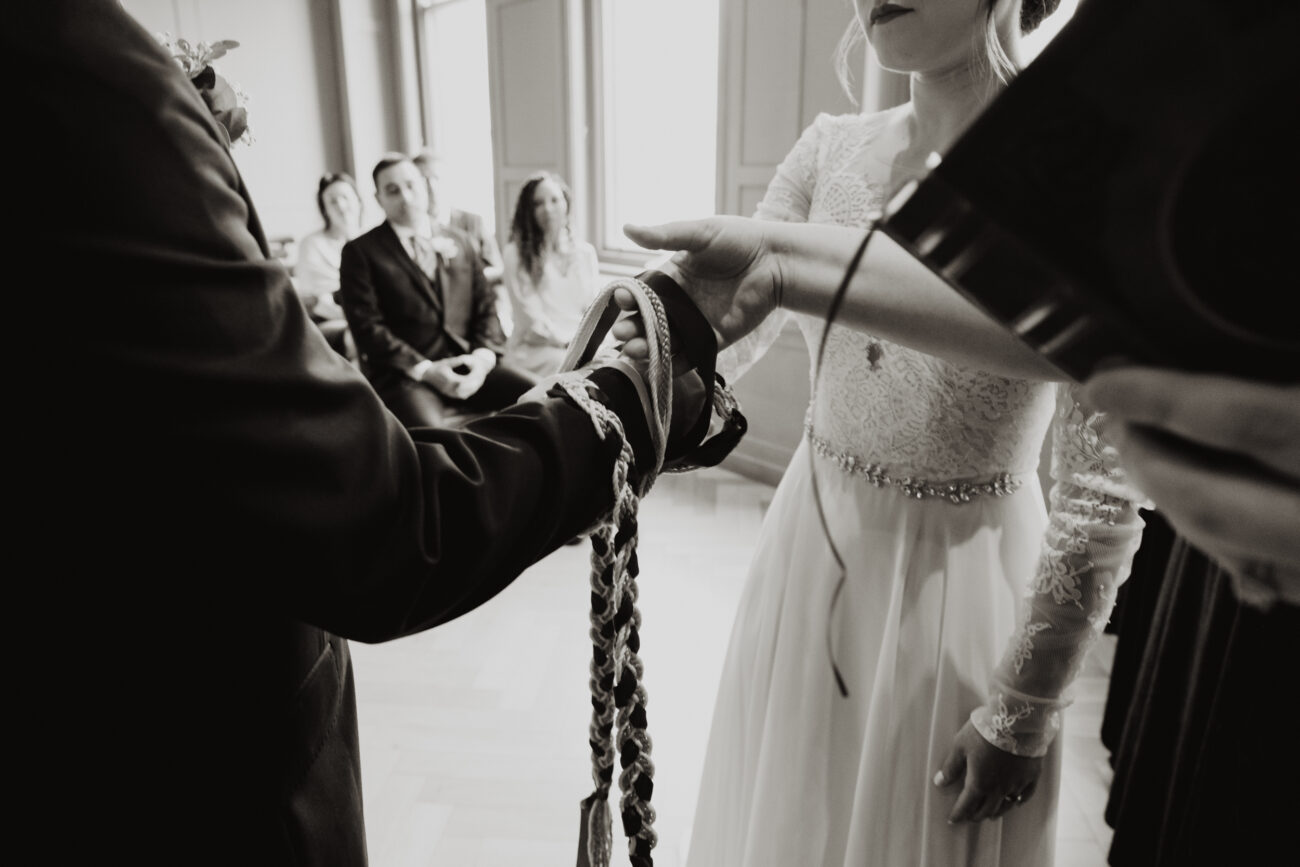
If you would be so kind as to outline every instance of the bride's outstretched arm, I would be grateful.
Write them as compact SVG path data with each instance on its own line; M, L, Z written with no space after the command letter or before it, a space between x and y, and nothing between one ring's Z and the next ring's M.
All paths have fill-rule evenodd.
M738 217L719 216L650 227L625 226L627 236L645 248L677 251L666 267L709 318L718 334L721 349L752 331L776 307L823 317L865 232L860 229L820 224L770 222ZM877 233L870 242L834 321L953 362L1014 378L1062 381L1064 374L960 295L888 237Z

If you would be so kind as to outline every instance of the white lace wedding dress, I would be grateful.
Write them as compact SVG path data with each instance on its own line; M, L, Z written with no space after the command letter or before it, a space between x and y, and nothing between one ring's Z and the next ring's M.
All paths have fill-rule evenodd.
M1066 386L1014 380L963 367L834 325L807 419L809 429L772 501L734 626L714 715L689 856L691 867L850 867L953 867L957 865L1050 865L1054 847L1061 712L1080 662L1110 613L1117 585L1125 578L1143 526L1109 448L1102 444ZM873 116L818 116L783 163L758 210L760 218L861 226L899 182L870 146L906 107ZM936 789L931 781L968 717L988 740L1017 754L1049 756L1035 796L998 821L951 826L946 821L959 789ZM775 316L719 361L733 375L764 351L785 321ZM831 604L839 576L813 503L809 449L813 452L828 528L848 570L835 606ZM1035 471L1049 426L1054 437L1050 515ZM821 338L822 322L796 316L814 357ZM841 697L832 674L831 654L850 692Z

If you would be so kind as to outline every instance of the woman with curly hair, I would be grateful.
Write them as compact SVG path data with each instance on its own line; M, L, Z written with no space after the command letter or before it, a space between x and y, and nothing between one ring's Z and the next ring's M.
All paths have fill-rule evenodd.
M556 372L586 310L598 292L598 259L593 245L574 237L570 222L572 196L562 177L543 171L528 178L517 199L509 241L503 253L505 283L513 308L514 322L505 357L512 366L543 376Z

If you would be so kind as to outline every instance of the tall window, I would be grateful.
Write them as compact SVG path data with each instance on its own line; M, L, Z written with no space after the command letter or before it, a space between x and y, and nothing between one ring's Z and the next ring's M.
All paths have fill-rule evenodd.
M482 215L488 226L494 225L494 188L485 0L419 0L422 80L428 121L425 135L440 157L439 192L455 207Z
M712 214L716 209L719 0L605 0L599 3L598 56L594 71L597 105L599 177L594 178L600 216L599 244L603 253L640 251L621 232L627 221L645 224Z

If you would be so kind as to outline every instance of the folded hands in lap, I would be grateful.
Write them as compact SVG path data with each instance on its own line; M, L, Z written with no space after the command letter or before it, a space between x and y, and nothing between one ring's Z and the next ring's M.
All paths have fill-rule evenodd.
M464 400L474 395L481 387L493 365L476 353L468 353L463 355L442 359L435 362L423 374L422 380L444 396L455 400Z

